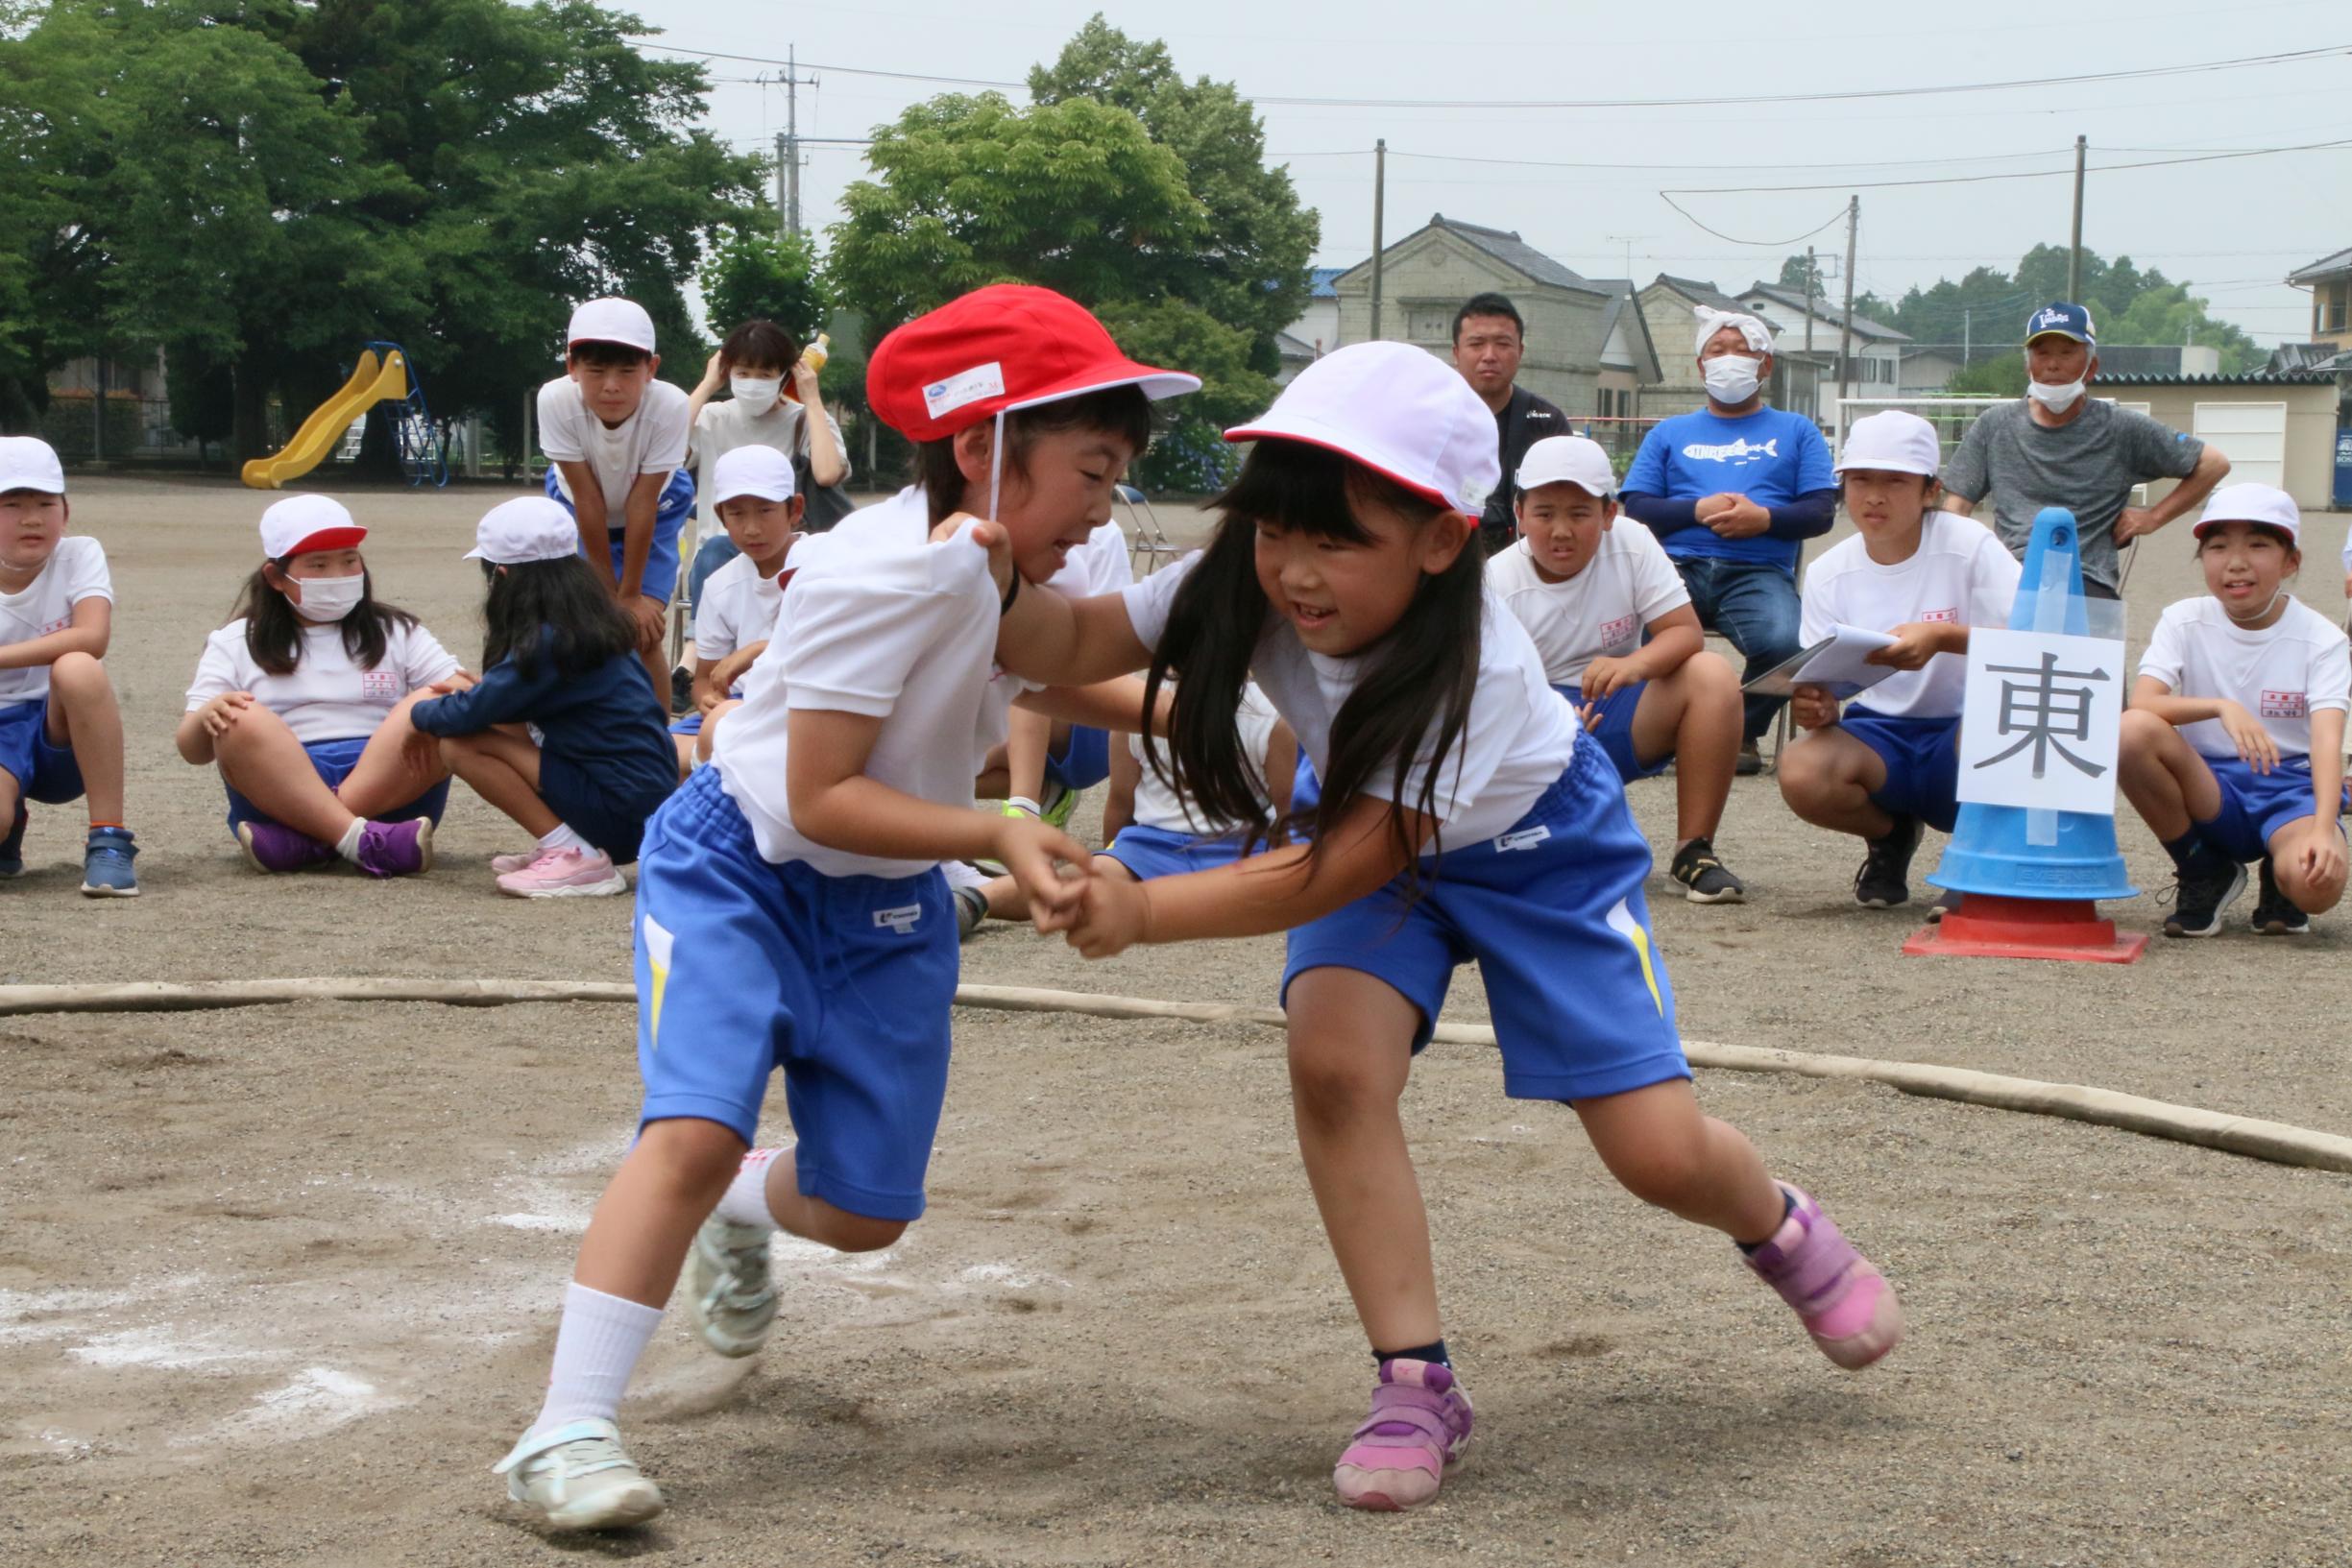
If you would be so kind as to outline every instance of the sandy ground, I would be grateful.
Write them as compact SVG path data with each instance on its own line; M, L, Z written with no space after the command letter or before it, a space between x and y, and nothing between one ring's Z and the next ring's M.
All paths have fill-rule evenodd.
M926 1220L885 1255L783 1254L784 1323L761 1359L723 1363L666 1324L623 1418L673 1512L633 1539L547 1538L519 1518L486 1470L535 1407L570 1255L634 1109L633 1020L620 1006L321 1005L205 1014L0 1018L0 1562L465 1563L635 1557L681 1563L1057 1564L1464 1560L1753 1564L2344 1563L2352 1270L2346 1178L1852 1085L1713 1073L1702 1093L1832 1208L1903 1288L1914 1333L1889 1363L1856 1379L1833 1371L1720 1243L1617 1193L1560 1108L1506 1101L1488 1052L1443 1047L1422 1062L1409 1104L1458 1358L1479 1405L1479 1441L1438 1507L1412 1518L1355 1517L1329 1501L1326 1470L1361 1405L1370 1367L1292 1148L1278 1036L1236 1028L966 1012ZM1901 959L1915 916L1852 906L1854 847L1793 822L1767 779L1740 783L1720 844L1756 899L1714 910L1660 899L1656 921L1689 1037L1928 1060L2074 1080L2347 1131L2345 916L2302 941L2162 942L2134 968ZM378 885L340 873L264 882L234 856L215 779L180 763L168 740L197 652L251 561L259 496L214 483L77 482L74 524L107 541L121 600L112 666L129 712L143 899L109 905L75 898L71 814L36 815L27 879L0 890L0 981L352 975L625 977L629 901L518 905L492 897L484 860L516 834L460 788L430 878ZM1097 968L1021 929L992 927L966 949L968 979L1266 1003L1279 971L1274 941L1140 952ZM492 491L356 495L379 589L469 657L478 647L477 581L457 558ZM2133 577L2134 652L2161 605L2194 590L2185 537L2165 536ZM2310 602L2334 615L2339 518L2314 521ZM2155 845L2128 819L2122 839L2143 887L2163 885ZM1654 838L1671 832L1671 781L1634 791ZM2125 927L2155 928L2147 896L2112 908ZM1450 1016L1484 1014L1470 977Z

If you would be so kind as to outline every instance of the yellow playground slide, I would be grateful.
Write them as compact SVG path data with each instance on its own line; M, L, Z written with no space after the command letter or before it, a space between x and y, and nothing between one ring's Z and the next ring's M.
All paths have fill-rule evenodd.
M240 473L245 486L271 491L311 470L330 452L352 422L380 398L404 399L411 393L406 356L397 349L387 350L380 361L374 348L361 350L352 374L344 386L306 418L286 446L273 456L247 461Z

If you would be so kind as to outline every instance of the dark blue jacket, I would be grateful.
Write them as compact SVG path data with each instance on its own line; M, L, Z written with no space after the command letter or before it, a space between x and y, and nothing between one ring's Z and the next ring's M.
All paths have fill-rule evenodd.
M563 763L591 782L609 804L643 802L647 813L675 788L678 775L677 751L667 726L667 715L642 661L633 653L616 655L594 669L569 678L559 674L551 658L542 653L532 676L524 677L510 657L485 670L478 685L464 691L417 703L410 712L416 730L437 736L470 736L501 724L530 723L541 731L543 759Z

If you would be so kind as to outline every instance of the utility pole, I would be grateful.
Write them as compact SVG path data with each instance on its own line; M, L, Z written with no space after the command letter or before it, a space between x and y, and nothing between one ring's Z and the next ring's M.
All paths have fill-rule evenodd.
M1841 324L1839 354L1839 375L1840 400L1838 433L1841 446L1847 432L1844 401L1849 396L1849 347L1851 339L1856 240L1858 226L1858 195L1850 196L1848 241L1845 265L1844 301Z
M1370 341L1378 341L1381 336L1383 296L1382 254L1384 243L1385 138L1378 138L1375 145L1375 180L1372 243Z
M797 128L797 87L802 84L816 85L817 78L800 78L796 65L796 44L788 46L788 69L783 81L788 94L788 128L777 135L777 188L776 203L780 215L780 237L798 236L802 231L800 190L801 153Z
M2075 169L2067 298L2070 302L2079 302L2082 250L2082 232L2087 137L2078 133L2075 142Z
M1811 387L1811 415L1818 423L1819 410L1819 369L1812 359L1815 300L1818 293L1817 264L1813 246L1808 246L1806 256L1805 312L1805 355Z
M1963 316L1963 369L1971 363L1972 318L1973 307L1964 307Z

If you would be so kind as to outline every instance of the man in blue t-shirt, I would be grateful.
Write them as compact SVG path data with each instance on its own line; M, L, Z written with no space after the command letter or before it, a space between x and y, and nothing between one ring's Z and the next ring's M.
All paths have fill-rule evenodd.
M1653 530L1679 569L1704 624L1719 632L1746 657L1743 680L1755 677L1799 651L1800 601L1794 575L1802 541L1827 533L1833 523L1837 492L1830 450L1818 428L1805 417L1764 405L1761 389L1772 370L1771 332L1758 318L1700 307L1696 354L1708 389L1706 409L1663 420L1649 431L1622 483L1622 510ZM1754 774L1761 765L1757 740L1771 725L1783 699L1752 697L1745 701L1740 774Z

